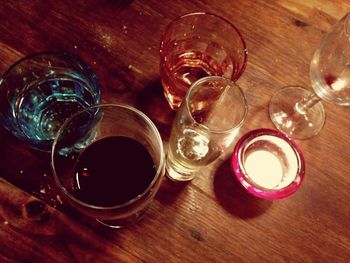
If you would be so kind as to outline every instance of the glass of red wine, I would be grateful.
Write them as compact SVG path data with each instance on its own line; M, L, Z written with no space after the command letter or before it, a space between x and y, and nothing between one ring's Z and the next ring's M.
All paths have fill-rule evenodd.
M323 126L325 121L325 112L321 100L327 101L344 106L350 105L350 12L334 25L330 32L325 35L314 55L311 62L310 71L310 76L312 85L314 92L308 90L298 86L290 86L283 88L274 94L270 102L269 109L270 117L277 128L292 137L298 139L306 139L314 136L319 133Z
M52 151L52 165L54 178L65 200L72 206L85 215L95 218L100 222L112 228L119 228L131 225L137 222L149 206L160 185L161 180L165 173L163 144L159 132L151 120L144 114L136 109L126 105L108 104L103 104L90 107L75 114L65 122L59 131L54 141Z

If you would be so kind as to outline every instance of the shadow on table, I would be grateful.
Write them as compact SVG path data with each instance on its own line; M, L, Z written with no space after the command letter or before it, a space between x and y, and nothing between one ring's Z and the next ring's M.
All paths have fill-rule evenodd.
M219 167L214 176L214 191L217 198L219 204L227 211L233 215L244 219L256 217L262 214L267 211L272 204L272 201L258 198L253 196L246 192L236 179L232 171L231 166L229 158Z
M159 190L155 198L161 203L165 205L172 205L178 198L181 194L186 192L187 187L190 182L175 182L166 177L166 174L163 180Z
M168 140L173 120L175 116L175 112L171 109L164 96L160 78L156 78L145 86L143 90L138 94L136 102L136 107L146 114L155 124L159 130L160 134L164 137L164 139Z
M50 163L50 153L36 150L30 147L12 135L0 126L0 169L1 173L0 176L10 183L42 200L53 206L55 203L51 202L51 199L56 199L57 191L58 190L53 181Z

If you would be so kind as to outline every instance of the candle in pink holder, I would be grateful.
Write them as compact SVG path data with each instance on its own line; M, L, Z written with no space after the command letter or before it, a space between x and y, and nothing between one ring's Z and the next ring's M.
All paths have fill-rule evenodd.
M305 173L305 162L301 151L297 144L285 134L279 131L270 129L259 129L248 132L240 138L235 147L232 159L232 166L236 177L244 188L250 193L258 197L266 199L275 199L284 198L292 194L298 190L303 180Z

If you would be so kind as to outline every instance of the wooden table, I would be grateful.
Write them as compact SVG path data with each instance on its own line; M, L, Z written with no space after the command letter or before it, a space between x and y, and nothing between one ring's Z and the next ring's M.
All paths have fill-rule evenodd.
M253 198L239 187L232 176L228 159L223 158L187 184L173 184L165 177L147 216L137 225L129 229L117 230L106 229L69 208L62 200L53 181L48 154L40 153L26 147L0 128L0 224L0 262L350 262L350 163L350 108L324 103L327 115L327 121L321 133L310 140L298 141L304 152L307 164L306 178L300 190L289 198L272 202ZM350 9L350 0L327 1L281 0L272 1L256 0L238 0L148 1L136 0L123 10L112 8L104 0L58 1L2 1L0 5L0 73L20 58L34 52L50 50L64 50L80 55L93 69L99 78L104 102L123 102L142 110L156 123L166 145L174 114L169 108L163 96L159 80L159 38L166 25L178 15L193 11L209 11L221 15L231 21L241 30L249 49L248 66L238 82L247 96L250 111L241 133L260 127L273 127L267 113L269 98L278 88L290 84L309 86L310 80L308 75L310 60L323 34Z

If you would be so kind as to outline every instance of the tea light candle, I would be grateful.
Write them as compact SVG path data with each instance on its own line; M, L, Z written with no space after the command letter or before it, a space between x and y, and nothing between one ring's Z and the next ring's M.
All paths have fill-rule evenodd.
M298 160L295 152L291 146L283 139L279 137L268 135L262 135L250 141L246 147L247 154L244 159L245 159L243 166L246 174L255 184L268 189L279 189L288 185L295 179L298 169Z
M296 191L300 185L305 172L304 161L300 150L294 142L284 134L278 131L267 129L259 129L250 132L243 136L237 143L234 151L233 160L233 166L236 177L245 188L252 194L263 198L272 199L285 197Z
M265 188L272 189L276 187L282 181L283 177L283 169L279 159L273 154L267 151L262 150L258 150L251 153L246 159L244 164L245 170L250 179L259 185Z

